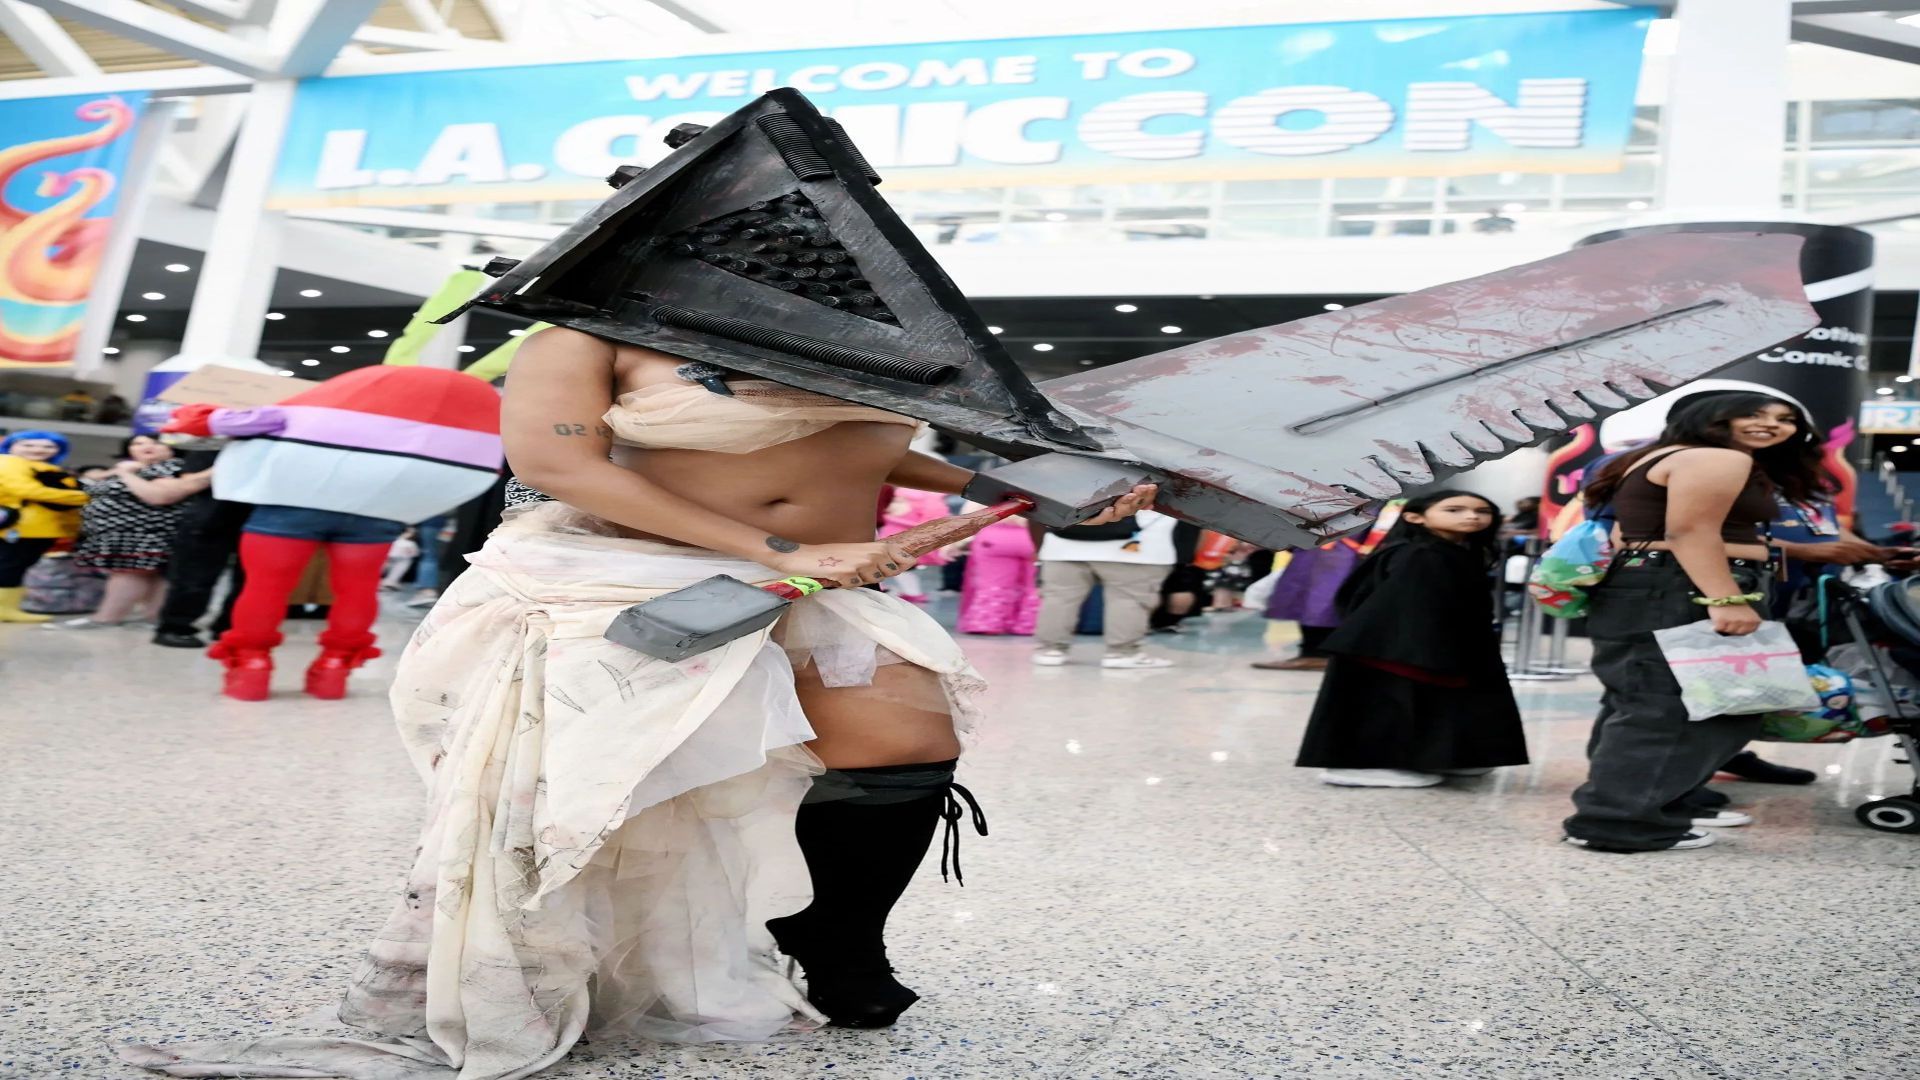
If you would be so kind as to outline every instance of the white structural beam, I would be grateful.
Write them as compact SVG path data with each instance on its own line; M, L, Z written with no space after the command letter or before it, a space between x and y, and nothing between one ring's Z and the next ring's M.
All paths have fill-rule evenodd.
M379 0L282 0L271 25L268 46L275 56L274 69L276 74L296 78L321 74L379 5Z
M431 296L455 267L442 252L325 222L288 219L282 219L280 270L324 278L350 278L359 285L414 297ZM204 209L177 198L157 194L150 207L141 233L141 239L197 252L206 252L217 216L215 211Z
M211 67L196 67L131 72L93 76L0 81L0 100L91 94L148 92L154 94L186 96L244 93L252 87L253 79L228 70Z
M269 73L275 67L270 53L224 32L131 0L30 0L35 5L49 12L172 54L256 77Z
M170 6L224 23L234 23L242 20L247 16L249 4L244 0L167 0Z
M420 30L430 34L456 36L452 27L435 7L431 0L402 0L402 5L417 24Z
M83 77L101 75L101 70L49 13L18 0L0 0L0 35L9 39L46 75L52 77Z
M1662 118L1662 206L1702 220L1779 213L1785 152L1780 133L1782 103L1787 100L1787 48L1791 16L1789 0L1682 0L1675 13L1679 31Z
M281 244L281 216L263 210L293 100L295 80L275 79L258 83L250 94L247 112L234 147L180 349L183 354L202 357L250 357L257 354Z
M1920 63L1920 29L1880 16L1864 14L1797 16L1793 21L1793 36L1795 40L1833 47L1908 63Z
M506 49L498 43L477 40L455 35L451 36L363 25L352 34L352 41L357 44L414 52L433 52L456 49L474 54L476 60L503 53Z
M731 32L717 9L721 5L700 0L598 0L599 5L609 12L623 16L639 25L650 29L659 23L659 15L664 13L703 33L716 34Z
M374 207L342 207L288 210L288 217L303 220L414 229L472 236L488 236L546 241L556 237L565 229L562 225L445 215L419 211L394 210Z

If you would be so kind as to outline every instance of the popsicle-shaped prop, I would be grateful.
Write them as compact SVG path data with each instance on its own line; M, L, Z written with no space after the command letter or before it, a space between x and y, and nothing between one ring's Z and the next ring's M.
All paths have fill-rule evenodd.
M792 602L830 587L811 577L794 577L756 586L725 575L719 575L629 607L617 615L604 634L606 639L659 659L677 661L709 651L774 623ZM916 558L969 537L992 524L1032 509L1032 501L1017 495L979 511L928 521L887 538L889 543Z

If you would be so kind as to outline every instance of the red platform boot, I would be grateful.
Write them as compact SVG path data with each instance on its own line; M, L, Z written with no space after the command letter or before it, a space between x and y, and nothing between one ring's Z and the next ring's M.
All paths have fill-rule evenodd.
M380 655L379 650L370 646L362 649L351 650L329 647L324 649L306 671L305 693L320 699L339 700L347 696L347 685L350 672L366 661Z
M222 692L224 696L243 701L265 701L270 697L273 662L269 651L260 649L231 649L216 643L209 651L209 656L222 661L227 668Z

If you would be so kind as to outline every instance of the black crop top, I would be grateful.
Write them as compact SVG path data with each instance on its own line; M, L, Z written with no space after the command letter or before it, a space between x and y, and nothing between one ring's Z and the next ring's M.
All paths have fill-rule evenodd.
M1624 544L1666 540L1667 488L1651 481L1648 475L1656 462L1688 448L1682 448L1657 455L1637 465L1621 482L1611 502ZM1731 544L1764 544L1765 540L1760 530L1761 524L1772 520L1775 514L1774 486L1756 464L1722 525L1721 534L1723 542Z

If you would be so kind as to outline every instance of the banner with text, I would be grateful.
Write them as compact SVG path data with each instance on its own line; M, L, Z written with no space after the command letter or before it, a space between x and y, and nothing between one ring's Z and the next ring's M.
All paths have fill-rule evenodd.
M499 202L601 197L604 177L622 163L650 164L667 153L660 136L681 122L709 123L772 87L795 86L841 123L892 187L1138 182L1146 180L1617 171L1630 131L1649 8L1616 10L1247 27L825 49L311 79L301 84L276 176L274 206L283 207Z
M132 129L143 103L108 94L0 101L0 368L67 366L72 363L94 277L108 237L122 175L133 142Z

